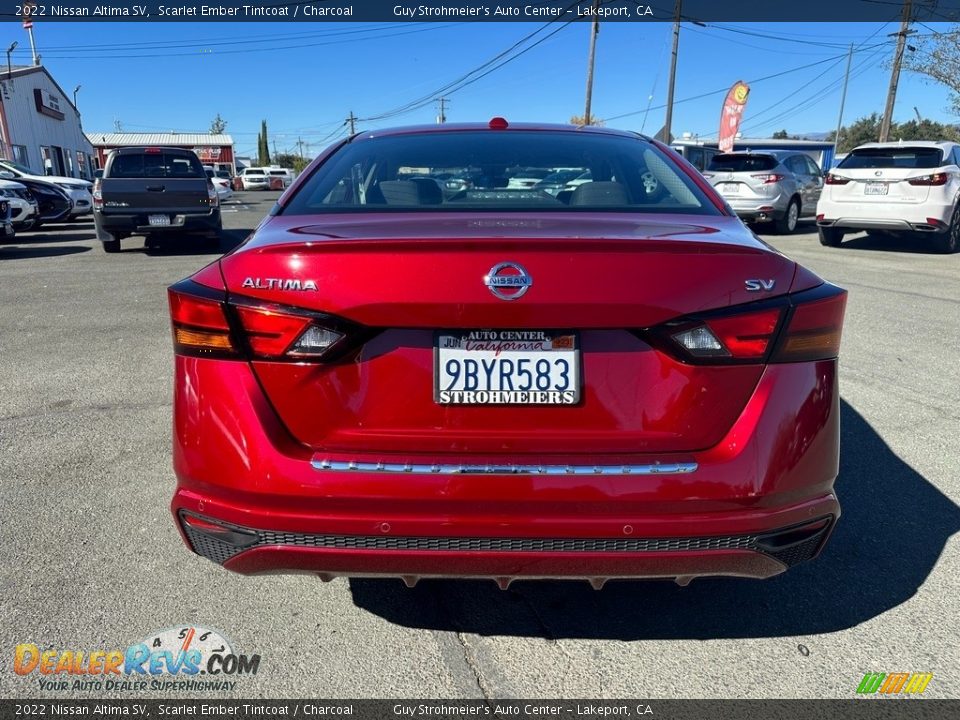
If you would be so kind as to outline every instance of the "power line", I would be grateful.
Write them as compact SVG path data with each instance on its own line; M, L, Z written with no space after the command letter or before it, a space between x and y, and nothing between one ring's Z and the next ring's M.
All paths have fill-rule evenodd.
M761 128L768 127L791 115L796 110L802 107L814 107L827 99L833 92L841 87L843 81L843 77L833 80L823 88L805 97L795 104L788 107L778 114L761 123L747 125L744 131L756 131ZM855 68L856 72L851 75L851 79L855 79L870 69L871 61L878 59L883 54L883 49L876 50L861 61ZM781 102L767 109L772 109L783 102Z
M474 83L522 56L570 25L575 19L568 20L551 32L521 50L517 49L558 20L553 19L522 38L502 52L456 79L437 89L405 104L384 112L360 119L366 122L374 122L411 112L431 103L440 95L448 96ZM574 2L569 8L575 7L579 2Z
M422 28L398 30L394 32L359 38L355 37L316 42L291 44L257 48L243 48L219 50L215 53L204 53L207 44L198 44L187 46L198 48L193 52L172 52L126 54L111 54L112 51L101 48L93 49L89 54L81 55L63 55L45 54L45 59L68 59L77 60L100 59L138 59L184 57L193 57L217 55L252 54L282 50L292 50L382 39L426 32L454 26L454 23L442 25L432 25Z
M799 66L758 78L746 81L749 85L759 83L806 69L822 65L828 62L833 62L840 58L846 57L846 53L834 56L821 60ZM728 86L719 89L674 101L675 105L709 97L730 91ZM604 122L608 122L643 113L647 111L646 108L604 118ZM653 110L665 108L665 104L650 108L648 109Z
M791 113L796 109L814 100L811 105L817 104L827 97L834 89L839 88L841 80L833 80L826 87L775 116L759 124L747 123L747 128L759 129L777 121ZM850 51L851 54L863 51L874 51L857 65L857 69L867 64L878 55L883 52L883 46L887 43L880 43L864 48L865 44L886 28L889 23L885 23L873 31L870 35L863 39L858 46ZM797 93L795 91L761 111L751 116L751 121L766 113L795 98ZM821 74L805 83L808 87L832 70L836 66L832 66Z

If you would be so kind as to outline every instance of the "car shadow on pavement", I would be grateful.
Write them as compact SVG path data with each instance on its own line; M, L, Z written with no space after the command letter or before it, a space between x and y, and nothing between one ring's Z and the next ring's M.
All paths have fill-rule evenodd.
M7 260L62 256L88 252L91 248L84 246L33 247L0 246L0 261Z
M892 609L912 597L929 576L949 537L960 529L960 508L896 455L864 418L845 401L841 401L841 465L836 487L843 513L830 541L820 558L765 581L721 578L695 580L685 589L669 581L611 582L601 591L593 591L586 582L518 582L503 592L491 581L422 581L412 590L395 580L351 579L350 586L355 605L403 626L491 635L602 639L692 639L785 636L832 632L850 628Z
M919 233L912 235L862 234L850 238L844 237L841 248L852 249L923 254L942 254L934 246L933 238L929 234Z
M242 243L252 231L252 227L245 229L226 229L221 232L219 243L217 246L207 240L188 237L164 239L154 245L130 246L131 240L124 240L124 252L139 252L151 255L201 255L224 254L234 249Z
M9 242L16 245L84 242L96 240L96 235L91 227L89 233L83 232L82 233L72 232L68 235L63 234L62 229L51 227L49 230L45 229L39 231L19 232ZM81 228L86 231L89 228Z

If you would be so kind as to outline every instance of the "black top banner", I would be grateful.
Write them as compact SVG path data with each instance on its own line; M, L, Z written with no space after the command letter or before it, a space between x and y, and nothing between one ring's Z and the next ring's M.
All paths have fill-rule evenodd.
M423 0L303 0L299 2L279 0L176 0L160 3L149 0L0 0L0 17L25 23L126 21L155 22L265 22L452 22L550 22L590 21L635 23L684 21L689 22L841 22L864 21L889 22L902 20L906 14L916 22L960 22L960 0L820 0L757 2L753 0L654 0L649 3L633 0Z
M938 720L957 716L960 700L649 700L640 699L598 700L516 699L456 700L255 700L222 699L214 698L175 700L82 700L70 699L0 700L0 717L5 719L56 720L66 717L204 718L208 720L262 720L266 718L332 718L358 720L501 720L508 718L536 720L722 720Z

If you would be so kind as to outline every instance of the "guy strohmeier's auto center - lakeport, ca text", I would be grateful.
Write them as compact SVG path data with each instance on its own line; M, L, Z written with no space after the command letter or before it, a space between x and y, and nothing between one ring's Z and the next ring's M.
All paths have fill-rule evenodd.
M270 17L348 19L354 15L353 5L331 6L304 5L294 4L290 6L250 5L228 6L216 4L204 5L158 5L153 13L149 5L115 6L107 4L88 6L51 4L47 5L18 6L16 15L31 15L35 17L68 18L74 17L189 18L243 18ZM457 6L397 5L392 8L392 14L398 18L420 18L501 19L522 17L537 18L556 18L566 14L580 17L621 18L654 16L650 6L639 5L635 7L580 7L569 9L533 5L509 6Z

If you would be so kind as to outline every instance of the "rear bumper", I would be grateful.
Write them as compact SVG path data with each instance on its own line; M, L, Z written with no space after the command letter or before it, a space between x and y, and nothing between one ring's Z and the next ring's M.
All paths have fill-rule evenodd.
M150 226L148 220L149 213L125 214L107 214L97 211L94 216L98 239L108 241L114 239L115 234L198 233L211 233L218 232L221 226L221 217L219 207L214 210L200 213L172 213L158 208L157 213L170 215L172 223L168 226Z
M904 203L891 203L880 208L874 203L840 203L824 199L817 206L818 226L831 227L852 231L861 230L883 230L895 232L943 232L948 229L953 215L953 206L945 204L923 203L908 204Z
M738 217L748 222L763 221L782 218L786 212L789 202L789 197L781 193L771 198L757 198L741 199L727 197L725 198Z
M178 356L175 401L174 464L179 483L171 505L178 528L189 548L238 573L308 572L325 576L362 576L536 578L688 578L715 575L767 578L820 552L841 510L832 489L838 466L838 401L835 361L769 366L739 418L718 446L694 453L606 457L591 455L536 458L549 466L566 464L578 467L653 464L663 471L641 474L541 473L469 472L446 474L419 467L407 472L384 472L359 463L355 469L341 469L340 462L373 462L373 458L328 458L293 441L279 422L246 364ZM462 461L472 468L481 458L433 458L424 462ZM198 518L199 531L184 524L187 516ZM486 458L499 464L518 462L517 458ZM198 413L198 398L207 406Z

